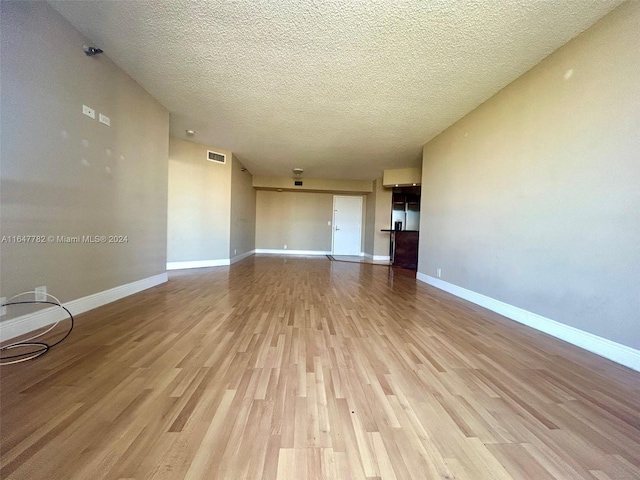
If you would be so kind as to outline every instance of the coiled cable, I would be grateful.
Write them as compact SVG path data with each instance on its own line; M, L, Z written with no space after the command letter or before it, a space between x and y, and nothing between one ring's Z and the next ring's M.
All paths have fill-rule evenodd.
M67 332L58 340L52 344L41 341L34 341L50 332L60 323L66 319L59 320L54 323L44 331L26 339L8 344L0 347L0 366L19 363L37 358L47 353L50 349L64 341L70 334L74 326L74 319L70 311L65 307L61 303L56 297L47 293L43 294L56 301L25 300L21 301L11 301L19 297L30 294L36 294L35 290L18 294L8 299L8 301L0 307L15 305L36 304L47 304L57 306L64 310L69 317L70 321L70 326ZM12 355L3 356L4 352L19 348L27 348L32 347L29 351Z

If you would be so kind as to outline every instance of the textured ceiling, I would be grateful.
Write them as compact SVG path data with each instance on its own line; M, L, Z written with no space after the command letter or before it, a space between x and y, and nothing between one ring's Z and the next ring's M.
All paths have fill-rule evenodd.
M171 111L171 134L185 139L185 128L198 131L193 141L233 151L255 175L290 175L293 167L305 168L305 177L372 179L381 175L383 169L419 165L421 146L622 2L618 0L388 0L363 1L335 0L223 1L152 0L146 1L51 1L54 7Z

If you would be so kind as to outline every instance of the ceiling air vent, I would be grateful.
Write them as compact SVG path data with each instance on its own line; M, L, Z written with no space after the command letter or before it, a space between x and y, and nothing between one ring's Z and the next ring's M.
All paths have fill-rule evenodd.
M212 151L207 151L207 159L208 161L220 163L225 164L226 162L226 155Z

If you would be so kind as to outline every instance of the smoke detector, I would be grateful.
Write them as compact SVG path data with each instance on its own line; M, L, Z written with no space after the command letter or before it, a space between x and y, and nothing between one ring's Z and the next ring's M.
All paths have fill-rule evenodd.
M292 170L295 176L297 177L301 176L304 171L302 168L296 167L297 168L293 168L293 170Z

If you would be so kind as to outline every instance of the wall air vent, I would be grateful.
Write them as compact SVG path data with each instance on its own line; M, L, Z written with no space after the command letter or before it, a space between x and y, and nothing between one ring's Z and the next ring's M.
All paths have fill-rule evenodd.
M295 180L294 183L295 186L303 186L303 181L299 180Z
M207 151L207 160L213 162L224 164L226 163L226 155L212 151Z

